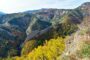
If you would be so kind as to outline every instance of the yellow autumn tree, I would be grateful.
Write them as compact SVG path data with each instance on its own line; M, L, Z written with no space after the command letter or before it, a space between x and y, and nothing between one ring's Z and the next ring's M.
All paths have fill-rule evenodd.
M39 47L33 50L33 51L28 54L26 60L57 60L57 57L61 55L63 52L65 48L64 39L59 37L55 39L50 39L48 42L47 40L44 46L37 46Z
M26 55L22 55L21 57L15 57L15 60L58 60L58 57L60 57L60 56L63 52L65 48L65 46L64 39L60 37L52 39L51 39L48 41L47 39L46 42L43 46L39 46L30 52ZM28 48L28 47L27 46L27 48ZM59 60L60 60L61 59L59 59Z

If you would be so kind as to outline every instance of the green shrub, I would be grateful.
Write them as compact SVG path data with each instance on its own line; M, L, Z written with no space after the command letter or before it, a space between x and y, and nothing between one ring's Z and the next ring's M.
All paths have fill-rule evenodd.
M31 41L27 41L24 45L21 52L21 55L26 55L36 47L36 40L29 40Z

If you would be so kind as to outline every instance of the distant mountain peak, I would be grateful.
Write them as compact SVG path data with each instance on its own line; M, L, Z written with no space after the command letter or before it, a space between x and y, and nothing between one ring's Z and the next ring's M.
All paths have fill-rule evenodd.
M81 7L85 8L86 7L90 7L90 2L86 2L82 4Z
M82 5L90 5L90 2L86 2Z
M0 16L4 15L6 13L0 12Z
M0 12L0 14L4 14L6 13Z
M84 3L80 6L78 8L85 11L90 10L90 2L86 2Z

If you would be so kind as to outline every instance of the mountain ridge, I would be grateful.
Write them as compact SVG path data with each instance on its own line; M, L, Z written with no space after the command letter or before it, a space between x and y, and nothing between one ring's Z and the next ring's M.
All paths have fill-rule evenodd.
M15 49L16 50L15 53L17 54L12 53L14 54L10 54L13 56L20 55L21 53L22 45L30 40L35 39L36 41L40 40L45 41L43 40L47 40L49 39L55 35L54 33L56 33L56 37L58 35L62 37L64 37L68 35L70 35L78 30L77 25L81 24L82 23L84 18L90 14L88 9L90 8L88 6L86 10L86 8L82 8L82 6L79 7L75 9L44 9L26 12L17 13L9 14L2 15L0 18L0 43L1 43L3 44L0 44L0 46L4 46L1 48L0 49L0 55L1 57L5 57L9 55L7 54L10 52L12 52L11 49ZM88 3L83 4L86 5L86 4ZM4 50L8 49L7 50L7 51ZM90 4L89 2L88 4ZM1 42L3 42L5 43L3 43ZM6 43L4 42L8 42Z

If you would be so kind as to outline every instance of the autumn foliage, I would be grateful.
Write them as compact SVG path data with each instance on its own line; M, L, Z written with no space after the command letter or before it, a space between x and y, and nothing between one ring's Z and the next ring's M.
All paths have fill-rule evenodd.
M44 46L39 46L36 48L31 52L25 56L20 57L16 57L16 60L57 60L63 52L65 48L64 39L59 37L55 39L50 39L48 42L46 39L46 44L45 42ZM27 46L27 48L28 48L28 47Z

